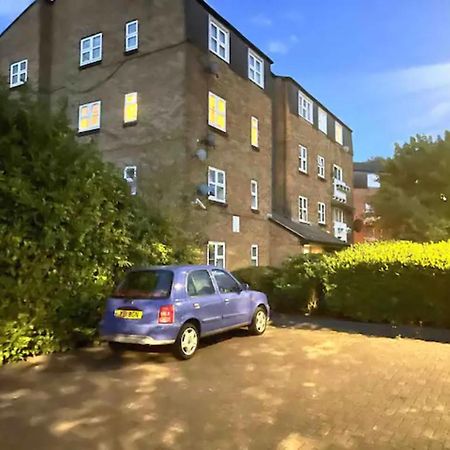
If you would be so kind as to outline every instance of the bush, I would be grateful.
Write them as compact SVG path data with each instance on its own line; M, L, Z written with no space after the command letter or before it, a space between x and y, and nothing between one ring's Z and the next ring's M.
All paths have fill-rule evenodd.
M331 314L363 321L384 322L399 324L419 324L450 327L450 242L423 244L407 242L384 242L358 245L324 259L327 269L325 280L327 309Z
M0 363L19 360L33 355L68 349L94 339L105 295L111 290L117 275L133 264L171 263L179 260L190 261L196 256L191 245L174 248L171 244L173 236L180 233L153 211L149 211L139 199L129 195L129 189L116 168L103 162L97 149L91 144L81 144L68 126L62 113L53 116L45 114L43 106L26 97L11 100L9 91L0 87Z

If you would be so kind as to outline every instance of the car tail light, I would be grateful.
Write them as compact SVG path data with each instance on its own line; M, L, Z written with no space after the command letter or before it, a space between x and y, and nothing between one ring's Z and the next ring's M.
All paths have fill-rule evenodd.
M174 323L174 306L172 305L168 305L160 307L159 312L158 323L163 324L170 324Z

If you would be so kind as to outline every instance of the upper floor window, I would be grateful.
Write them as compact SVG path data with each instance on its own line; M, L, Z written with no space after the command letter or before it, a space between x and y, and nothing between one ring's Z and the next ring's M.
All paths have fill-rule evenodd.
M318 126L319 130L326 134L327 134L327 113L321 108L319 108L318 111Z
M259 146L259 121L256 117L252 117L251 120L251 145L254 147L258 148Z
M301 145L299 147L299 171L304 173L308 173L308 152L307 148Z
M304 223L308 223L308 201L307 197L299 196L298 202L299 212L299 221Z
M28 60L26 59L21 61L14 63L10 65L10 88L13 88L22 85L26 83L28 79Z
M95 35L82 39L80 43L80 66L84 66L90 64L101 61L102 59L102 33L100 33Z
M215 54L228 63L230 58L230 33L224 26L220 24L211 17L210 16L209 25L209 50Z
M333 218L334 222L341 223L345 223L345 216L344 211L340 208L334 208L333 211Z
M251 264L252 266L257 267L259 266L259 246L255 244L251 246Z
M249 79L255 83L262 88L264 88L264 60L258 56L252 51L249 48L248 55L248 73Z
M322 202L318 202L318 223L323 225L326 224L326 204Z
M226 202L226 173L222 170L217 169L209 166L208 173L209 198L209 199L217 202L224 203Z
M318 177L325 179L326 173L326 165L324 156L318 155L317 163L318 167Z
M240 216L232 216L232 232L235 233L240 233Z
M133 51L138 49L139 43L139 24L137 19L126 24L125 33L125 51L128 52Z
M335 138L336 142L342 145L343 145L343 128L341 124L337 122L335 122Z
M333 168L333 177L334 179L339 181L343 181L343 170L340 166L336 165L334 165Z
M378 175L376 174L368 174L367 177L367 182L368 188L380 188L381 186L380 179Z
M95 130L100 129L101 119L101 101L97 101L95 102L86 104L79 106L79 121L78 130L80 133Z
M126 166L124 170L123 176L125 181L127 182L130 188L130 192L133 196L137 195L137 167L135 166Z
M309 122L313 124L313 105L312 101L303 94L304 93L299 92L299 115Z
M225 268L225 253L226 249L225 242L209 242L207 249L207 258L208 264L216 267Z
M212 92L209 92L209 105L208 124L213 127L225 132L226 130L226 101Z
M254 210L258 210L259 206L258 189L258 182L255 180L251 180L251 209Z
M137 122L138 116L138 95L135 91L134 93L130 93L125 95L124 106L124 124L132 124Z

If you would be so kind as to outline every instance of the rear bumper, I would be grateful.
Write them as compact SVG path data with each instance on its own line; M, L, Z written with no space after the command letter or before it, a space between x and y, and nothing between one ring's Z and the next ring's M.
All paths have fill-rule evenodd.
M100 338L104 341L111 342L115 342L128 344L149 345L153 346L162 345L169 345L175 343L175 340L169 339L162 340L154 339L153 337L140 335L115 334L114 334L109 335L105 335Z

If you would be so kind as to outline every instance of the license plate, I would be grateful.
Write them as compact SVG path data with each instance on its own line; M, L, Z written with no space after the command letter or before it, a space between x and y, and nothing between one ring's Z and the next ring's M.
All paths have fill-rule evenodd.
M131 320L138 320L142 319L143 315L143 311L131 310L115 310L114 315L117 318L119 318Z

